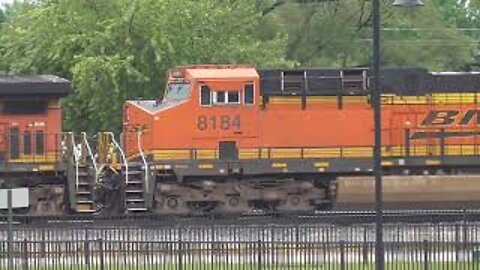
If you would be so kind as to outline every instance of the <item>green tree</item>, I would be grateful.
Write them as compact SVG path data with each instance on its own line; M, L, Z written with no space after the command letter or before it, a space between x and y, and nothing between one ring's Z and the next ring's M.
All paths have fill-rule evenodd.
M166 70L178 65L201 63L250 63L262 66L276 66L288 64L283 57L287 39L282 33L265 37L260 30L264 19L256 7L254 0L236 1L202 0L194 1L186 0L44 0L15 14L3 29L0 65L10 73L52 73L72 79L76 93L64 101L66 129L85 130L92 132L100 130L121 130L122 104L126 99L139 98L160 98L164 87Z
M339 1L265 0L261 2L268 12L266 16L281 25L288 35L287 58L296 61L302 66L346 66L369 65L371 61L371 1L363 0L345 0ZM460 2L453 0L426 0L424 7L412 9L396 8L391 6L391 0L383 0L381 14L383 64L390 66L421 66L436 70L445 69L460 69L471 60L474 45L472 37L459 30L457 25L451 23L452 18L459 21L467 19Z
M474 46L473 52L474 58L471 63L467 63L465 69L471 69L480 70L480 61L479 44L478 40L480 40L480 1L476 0L461 0L457 1L453 0L443 0L441 10L446 20L452 25L461 30L464 34L469 36Z

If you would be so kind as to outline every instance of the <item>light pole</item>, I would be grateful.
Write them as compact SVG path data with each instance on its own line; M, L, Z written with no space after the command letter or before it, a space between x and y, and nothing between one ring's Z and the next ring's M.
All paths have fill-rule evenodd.
M376 234L375 257L375 262L376 270L384 270L384 253L383 230L383 197L381 157L381 94L380 63L380 0L372 0L372 7L373 41L373 90L371 94L372 99L374 122L374 162L373 166L375 182L375 200L376 222ZM403 7L409 7L422 6L423 2L420 0L395 0L392 6Z

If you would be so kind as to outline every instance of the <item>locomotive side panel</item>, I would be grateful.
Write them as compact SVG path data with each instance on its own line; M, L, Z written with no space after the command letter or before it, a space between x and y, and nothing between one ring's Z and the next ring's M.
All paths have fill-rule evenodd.
M321 97L308 97L306 109L302 109L298 98L294 104L289 104L285 98L277 98L271 101L267 106L265 110L261 111L262 147L326 147L349 146L371 146L373 142L372 131L373 124L371 108L364 97L354 103L345 104L342 109L339 109L335 100L329 102L327 96L323 101ZM383 111L384 119L383 124L385 128L389 125L388 118L388 111Z
M465 95L451 94L440 100L435 100L435 96L428 100L423 101L424 104L384 105L385 110L392 110L391 121L391 128L384 141L386 145L400 145L404 148L410 148L408 152L403 151L403 155L419 155L434 156L449 155L468 156L478 153L477 145L479 141L478 134L480 131L478 120L478 104L472 99L461 100L457 98L453 99L455 95L461 97L470 96L470 94Z
M30 163L53 162L58 160L60 152L61 134L61 112L58 100L50 100L44 99L36 100L14 99L8 98L1 101L3 110L0 116L0 121L2 124L2 151L7 158L12 163Z

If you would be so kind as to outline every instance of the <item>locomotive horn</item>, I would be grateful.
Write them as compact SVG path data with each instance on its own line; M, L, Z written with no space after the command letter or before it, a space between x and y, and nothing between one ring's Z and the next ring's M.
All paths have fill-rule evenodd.
M394 6L401 7L409 7L422 6L424 5L423 1L419 0L395 0L392 5Z

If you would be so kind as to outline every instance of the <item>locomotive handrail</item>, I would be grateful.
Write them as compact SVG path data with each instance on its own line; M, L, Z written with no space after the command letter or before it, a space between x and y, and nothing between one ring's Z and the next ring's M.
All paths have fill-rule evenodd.
M140 155L144 164L145 176L144 175L145 185L145 191L147 191L149 190L148 181L149 170L145 155L142 148L141 141L142 131L139 131L137 134L137 144Z
M114 145L119 151L123 161L125 168L125 184L127 184L129 183L128 178L129 173L128 164L125 154L123 150L117 142L113 133L114 132L107 132L104 134L110 135L112 139L112 141Z
M89 144L86 132L81 132L83 141L84 141L85 145L87 149L88 154L90 157L95 170L95 178L96 182L98 180L99 170L94 156L91 148Z
M73 157L75 164L75 179L76 187L78 190L79 186L79 164L80 162L79 151L76 147L76 144L73 131L66 134L69 134L71 138L72 150Z

